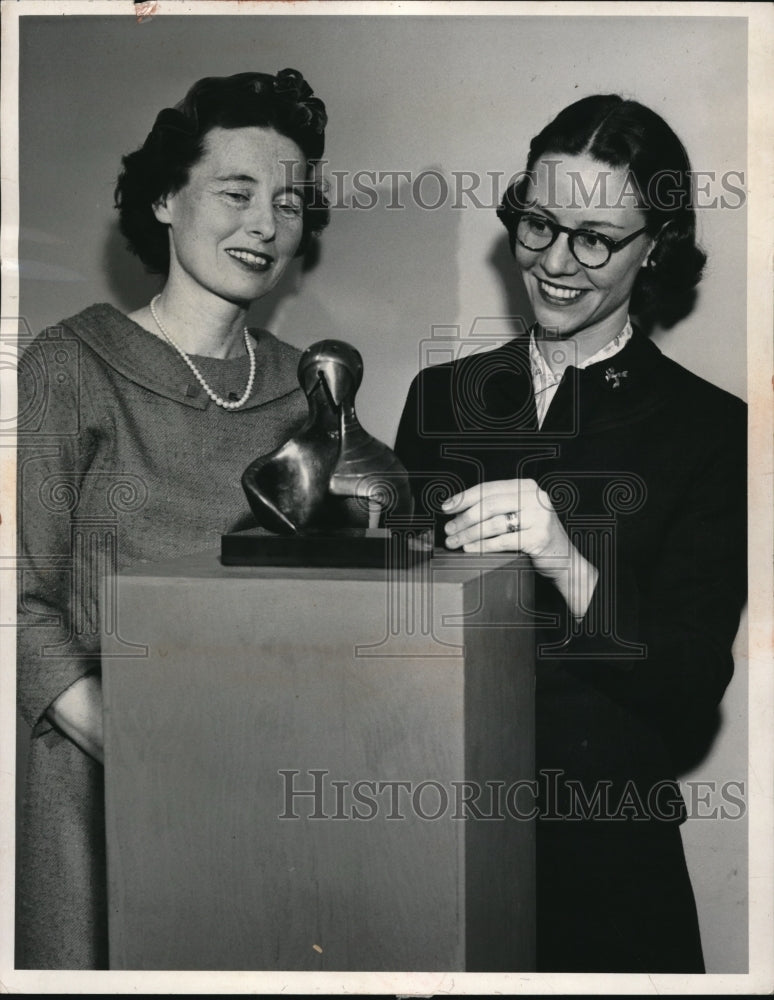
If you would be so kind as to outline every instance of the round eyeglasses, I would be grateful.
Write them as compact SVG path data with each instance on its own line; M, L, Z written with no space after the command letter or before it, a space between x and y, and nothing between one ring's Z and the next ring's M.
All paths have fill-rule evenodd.
M519 212L515 233L515 237L519 244L529 251L538 252L548 249L556 240L560 233L567 233L569 249L576 260L584 267L592 269L603 267L610 259L613 253L621 249L645 232L647 227L642 228L620 240L614 240L594 230L581 228L573 229L558 224L542 216L527 212Z

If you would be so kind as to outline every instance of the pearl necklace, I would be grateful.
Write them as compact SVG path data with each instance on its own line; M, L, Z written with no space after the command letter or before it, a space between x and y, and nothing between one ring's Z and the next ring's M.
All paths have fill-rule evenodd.
M150 310L155 322L163 336L184 360L207 395L215 404L227 410L231 411L241 408L247 401L251 394L254 382L256 367L255 353L246 326L243 332L245 347L250 360L250 372L246 388L241 398L237 401L232 402L223 399L211 389L193 361L183 349L176 343L163 326L157 314L155 306L161 295L157 295L150 301Z

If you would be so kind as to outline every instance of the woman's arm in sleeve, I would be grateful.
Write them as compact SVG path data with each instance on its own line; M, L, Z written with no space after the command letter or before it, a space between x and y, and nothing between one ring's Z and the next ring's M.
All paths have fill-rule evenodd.
M83 562L79 562L75 543L74 514L83 513L84 486L93 456L89 440L80 343L44 333L32 343L19 363L19 418L17 432L17 568L19 608L17 622L17 692L20 709L35 736L49 730L53 722L67 733L69 710L78 691L89 692L88 705L95 706L100 656L100 644L95 595L84 583ZM101 722L101 715L89 727L89 747L95 741ZM54 355L60 360L66 354L71 364L51 363ZM64 693L67 697L52 714L50 709Z
M450 366L440 365L422 370L412 381L401 415L395 441L394 451L408 472L417 516L434 518L437 544L442 545L444 538L440 504L443 499L464 487L464 469L459 462L443 453L445 443L460 441L460 433L454 424L454 417L450 406L452 370Z
M415 501L418 505L422 497L418 476L423 467L426 458L419 430L421 419L419 408L421 373L413 379L409 388L399 422L394 448L395 453L409 473L411 486Z
M645 657L614 659L592 655L586 660L566 663L624 705L670 718L677 725L694 713L711 711L720 701L733 672L732 646L746 597L747 567L746 411L742 404L730 408L723 427L715 436L665 534L646 574L635 574L622 565L614 588L598 587L592 602L606 600L611 606L595 610L600 613L608 611L624 637L642 643Z

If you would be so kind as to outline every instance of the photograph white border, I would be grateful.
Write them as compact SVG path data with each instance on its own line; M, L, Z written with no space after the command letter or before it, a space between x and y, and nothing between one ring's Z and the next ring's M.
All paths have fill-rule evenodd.
M745 975L615 975L431 973L139 972L30 972L13 970L13 888L14 848L13 813L15 770L15 658L13 573L3 573L0 606L0 806L5 820L0 826L0 991L15 993L243 993L407 995L528 994L765 994L774 990L774 799L774 751L774 673L772 669L774 518L774 468L772 387L774 311L771 284L774 205L774 126L770 109L774 100L774 9L769 3L628 3L304 2L287 3L159 0L156 4L135 5L131 0L53 2L38 0L2 0L2 28L2 294L0 323L18 315L18 61L19 17L38 14L135 16L204 15L242 16L379 14L406 17L419 15L514 16L722 16L747 18L749 27L748 157L748 396L750 411L749 503L750 507L749 686L750 757L749 762L749 851L750 971ZM15 554L14 454L8 447L2 451L3 486L0 529L0 559L6 567ZM15 372L1 367L0 421L13 421L16 407Z

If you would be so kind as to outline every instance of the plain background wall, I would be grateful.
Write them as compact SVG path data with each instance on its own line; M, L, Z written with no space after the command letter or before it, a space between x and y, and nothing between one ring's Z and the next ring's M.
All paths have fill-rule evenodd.
M746 171L746 23L743 18L568 16L469 17L343 16L155 17L139 25L130 14L110 17L23 16L20 41L21 315L33 332L100 300L129 311L146 302L159 286L127 252L115 227L112 194L121 155L141 144L159 109L174 104L199 76L300 68L329 109L327 171L349 173L332 193L341 195L314 266L294 265L281 287L255 307L254 319L301 348L325 336L355 343L364 356L366 373L357 403L367 430L391 445L410 379L428 361L428 339L438 327L479 344L472 329L507 337L528 313L493 206L510 176L523 167L529 140L561 107L586 94L613 91L642 101L664 115L683 140L696 170L715 172L705 200L723 193L719 178L727 171ZM663 351L692 370L744 398L746 382L746 216L742 207L700 211L700 235L710 259L694 311L672 330L653 333ZM682 827L700 915L709 972L744 972L747 967L747 823L695 818ZM737 672L723 704L722 728L710 754L685 781L747 781L746 669L744 626L737 641ZM379 186L378 204L367 211L351 207L351 176L358 171L439 171L449 185L449 196L433 211L418 206L405 184L397 192L404 209L387 208L393 194L390 180ZM455 199L455 171L481 176L477 198ZM439 183L428 176L418 194L426 204L440 200ZM25 734L20 727L20 762L23 767Z

